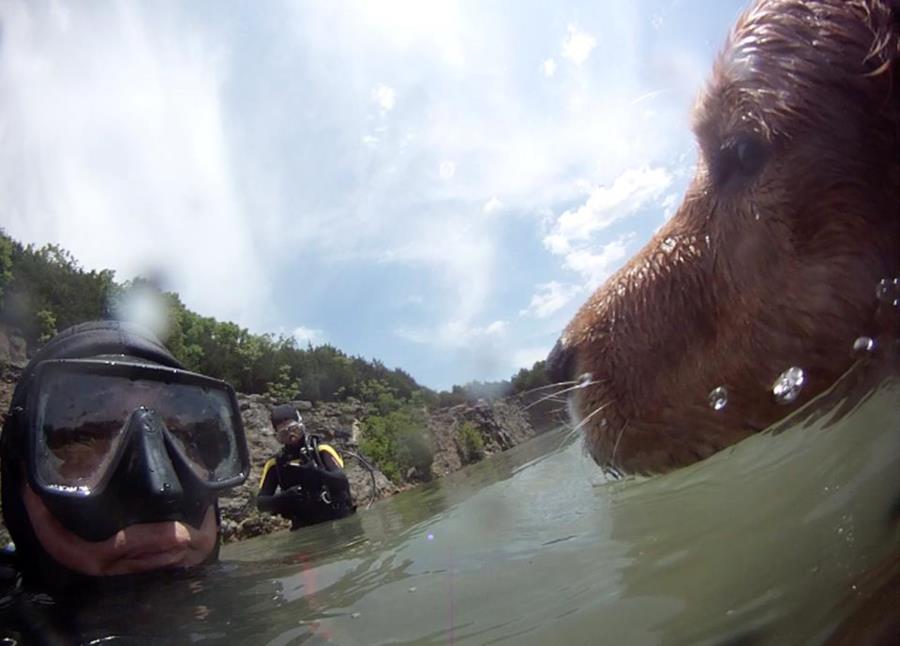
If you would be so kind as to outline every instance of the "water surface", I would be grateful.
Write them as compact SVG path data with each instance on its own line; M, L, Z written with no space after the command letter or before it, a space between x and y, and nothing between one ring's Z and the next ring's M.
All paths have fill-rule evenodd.
M874 386L854 371L840 388L783 424L687 469L651 478L605 481L583 452L580 439L563 428L427 486L398 495L348 519L224 547L221 564L203 573L116 584L113 591L80 600L77 610L70 603L61 633L98 643L399 644L629 644L818 643L858 606L865 576L897 554L897 507L900 494L900 380L881 374Z

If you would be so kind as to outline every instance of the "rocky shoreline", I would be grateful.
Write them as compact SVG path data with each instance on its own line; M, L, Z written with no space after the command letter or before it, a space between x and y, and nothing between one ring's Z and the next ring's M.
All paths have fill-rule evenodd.
M391 482L368 456L362 455L374 468L375 491L373 496L372 475L352 455L360 455L359 444L361 422L369 412L368 405L353 399L342 402L322 402L314 404L304 401L291 402L300 410L307 428L335 447L343 455L354 501L362 509L372 501L381 499L460 469L472 460L458 431L466 421L480 433L483 446L481 458L512 447L538 434L522 407L512 400L480 401L475 404L463 404L431 412L427 417L427 430L434 448L434 460L429 474L407 473L402 483ZM262 395L238 395L251 458L251 472L246 482L220 501L222 516L222 533L225 541L239 540L268 533L289 527L289 522L281 518L258 512L255 506L255 495L265 461L280 449L269 419L269 409L275 402Z
M515 397L466 404L430 411L427 415L427 431L434 449L434 459L429 474L407 473L400 483L391 482L374 464L375 484L374 500L378 500L457 470L471 462L508 449L533 437L546 428L536 429L524 407ZM251 472L245 483L220 499L223 538L226 543L286 529L291 524L280 517L258 512L254 503L263 465L280 449L269 419L269 407L276 403L267 396L238 394L238 398L250 452ZM362 420L369 414L369 406L352 398L342 402L291 402L301 411L307 428L320 436L344 455L346 470L355 502L362 510L372 499L372 475L351 454L358 454ZM0 349L0 414L6 415L15 385L25 364L24 347L14 346L9 340ZM459 432L463 425L478 432L482 440L479 455L474 458ZM0 523L0 546L10 541L5 528Z

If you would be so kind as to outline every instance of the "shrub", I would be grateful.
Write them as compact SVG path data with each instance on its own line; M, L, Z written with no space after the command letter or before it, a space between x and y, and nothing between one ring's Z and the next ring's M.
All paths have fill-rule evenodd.
M460 426L458 430L458 438L463 452L463 456L466 463L476 462L480 460L484 457L484 443L480 432L474 423L465 420Z
M413 466L421 478L430 479L433 449L426 431L425 417L421 408L408 404L383 415L369 415L362 422L362 437L360 448L390 480L396 483L402 483L408 470Z

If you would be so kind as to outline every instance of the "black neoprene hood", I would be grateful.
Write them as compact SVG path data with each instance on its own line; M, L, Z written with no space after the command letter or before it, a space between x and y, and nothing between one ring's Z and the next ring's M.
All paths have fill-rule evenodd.
M297 410L293 405L287 404L283 404L274 407L271 411L271 421L274 427L287 421L300 421L300 416Z
M121 355L159 365L179 369L184 368L150 331L139 325L117 321L93 321L74 326L60 333L35 354L26 367L16 387L0 438L0 469L2 473L2 512L4 521L14 541L19 561L24 569L44 569L48 563L56 565L40 546L30 524L21 495L22 487L27 478L22 468L22 449L25 435L23 408L33 385L37 367L43 362L55 359L82 359L107 355Z

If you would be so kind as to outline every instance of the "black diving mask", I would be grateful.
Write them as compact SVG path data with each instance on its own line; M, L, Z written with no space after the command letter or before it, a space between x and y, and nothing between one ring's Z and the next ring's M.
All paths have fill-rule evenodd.
M48 360L38 365L24 411L25 435L24 457L29 484L62 525L88 541L103 540L131 524L178 520L199 528L208 509L223 491L243 483L249 471L249 457L238 404L233 389L224 382L189 372L129 358Z

